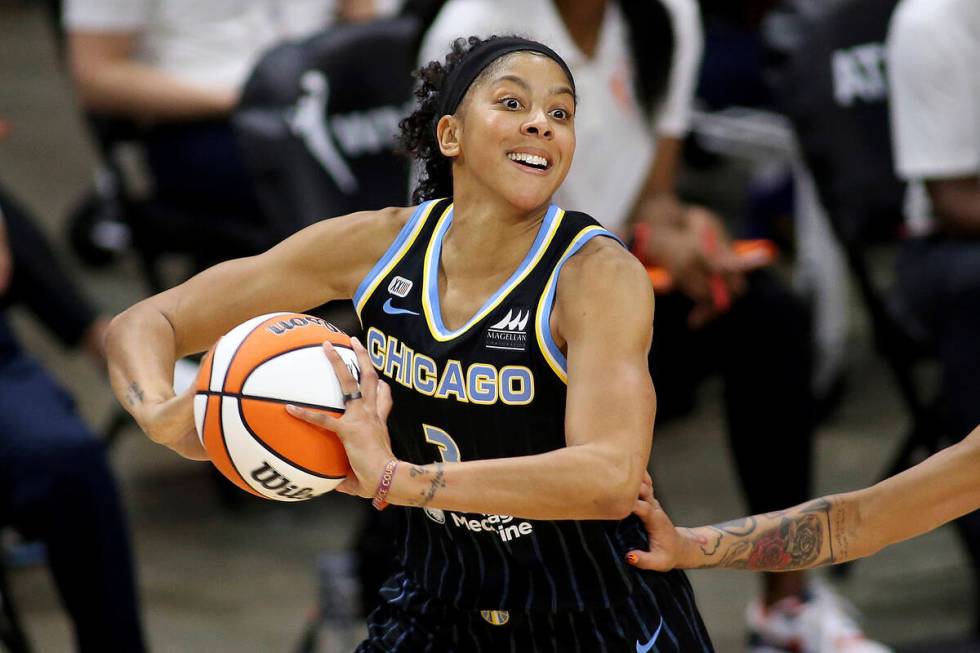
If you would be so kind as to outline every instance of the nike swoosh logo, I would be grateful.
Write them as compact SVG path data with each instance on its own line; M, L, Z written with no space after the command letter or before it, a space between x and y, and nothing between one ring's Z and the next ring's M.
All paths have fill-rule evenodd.
M641 644L637 639L636 646L636 653L647 653L651 650L659 636L660 633L663 626L663 618L661 615L661 620L657 629L651 638L646 644Z
M394 315L403 314L407 314L417 316L421 315L419 313L411 310L394 307L391 302L392 302L390 296L383 305L383 311L388 314Z

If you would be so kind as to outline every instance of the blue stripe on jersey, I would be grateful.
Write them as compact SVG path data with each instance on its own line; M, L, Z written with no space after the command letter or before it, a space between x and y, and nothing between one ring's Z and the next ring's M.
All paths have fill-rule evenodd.
M601 645L601 651L604 653L608 653L608 648L605 639L602 634L602 632L595 619L595 615L594 611L589 611L588 614L593 626L593 631L599 644Z
M575 618L577 616L570 612L566 612L569 623L569 627L568 629L571 634L575 644L575 653L583 653L580 641L579 642Z
M576 235L554 268L539 302L535 318L536 330L539 347L549 365L560 379L567 384L567 360L553 339L550 327L550 317L560 272L565 262L593 238L598 236L611 237L621 244L621 240L610 232L598 226L593 225L584 229Z
M547 523L551 525L555 531L566 562L568 566L570 583L576 598L576 602L579 610L585 610L586 606L578 586L577 575L573 566L568 547L560 528L553 522L541 522L542 524Z
M626 564L622 561L622 557L619 553L616 547L610 538L606 536L605 541L611 553L612 557L611 559L618 561L616 568L620 575L621 582L628 587L631 586L631 581L627 574L628 569Z
M359 285L352 299L356 311L359 317L364 305L373 293L377 286L405 254L411 246L428 217L433 207L439 200L429 200L419 205L411 217L402 228L398 235L383 255Z
M504 549L502 544L497 537L492 537L495 547L501 557L501 566L497 569L498 573L502 570L503 576L501 597L497 605L504 605L509 596L510 584L510 566L507 559L507 554Z
M484 318L501 303L514 288L529 275L546 251L558 228L564 215L564 211L555 205L551 205L546 213L533 244L518 268L511 276L467 323L455 331L448 331L442 320L438 289L438 273L443 239L452 221L452 211L442 216L431 239L425 255L423 271L423 309L432 337L439 342L445 342L458 337Z
M546 565L542 565L541 569L551 589L551 600L550 602L552 611L557 611L558 593L555 581L551 573ZM537 534L531 534L530 539L533 546L537 559L542 561L546 560L542 552Z
M596 577L599 584L603 599L603 605L611 605L610 598L604 578L598 563L586 541L584 533L582 529L581 522L575 521L574 523L578 534L582 549L585 553L596 573Z
M655 609L659 614L664 615L663 610L660 606L655 594L642 577L639 583L643 589L648 595L653 603ZM679 648L679 643L670 626L666 621L661 621L665 630L661 631L666 634L675 648ZM683 615L688 626L692 626L686 615ZM673 599L673 591L668 591L668 593Z
M627 602L643 635L645 641L649 641L651 634L645 619L641 615L635 604L635 591L627 597Z

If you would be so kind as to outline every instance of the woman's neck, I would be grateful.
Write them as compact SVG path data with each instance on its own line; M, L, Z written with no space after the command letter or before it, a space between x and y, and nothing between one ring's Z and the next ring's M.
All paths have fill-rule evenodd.
M588 58L593 57L597 46L603 17L608 0L552 0L566 27L572 39L581 52Z
M471 277L491 277L502 274L510 274L527 252L548 209L548 203L529 211L520 210L498 197L490 198L476 197L469 193L458 192L454 195L453 221L443 241L442 254L442 269L449 276L455 277L461 274Z

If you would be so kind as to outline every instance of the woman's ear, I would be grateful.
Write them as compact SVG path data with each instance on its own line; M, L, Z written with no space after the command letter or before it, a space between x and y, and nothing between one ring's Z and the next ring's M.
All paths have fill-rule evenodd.
M459 140L459 134L461 125L459 120L453 116L449 115L443 115L439 120L437 124L436 131L437 141L441 152L444 156L451 157L455 157L459 155L461 151Z

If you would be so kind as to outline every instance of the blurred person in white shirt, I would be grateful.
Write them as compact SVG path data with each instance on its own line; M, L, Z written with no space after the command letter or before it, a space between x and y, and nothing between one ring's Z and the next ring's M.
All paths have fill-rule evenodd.
M107 0L66 0L63 17L70 66L82 107L90 113L124 119L140 127L148 165L157 196L179 208L217 220L263 224L246 169L228 119L252 69L264 52L282 41L305 38L338 22L359 21L396 13L400 0Z

